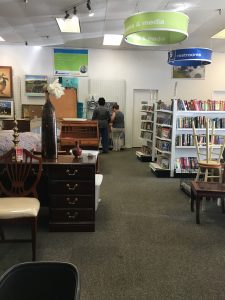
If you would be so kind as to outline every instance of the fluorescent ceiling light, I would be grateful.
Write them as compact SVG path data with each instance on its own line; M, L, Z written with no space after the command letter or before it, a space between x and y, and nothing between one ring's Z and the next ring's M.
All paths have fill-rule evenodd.
M107 45L118 46L120 45L123 37L123 35L109 34L105 34L104 36L103 45Z
M5 41L1 36L0 37L0 41Z
M225 39L225 29L222 30L211 37L211 38L224 39Z
M66 18L68 19L62 18L56 18L56 20L60 29L61 32L68 33L80 33L80 25L79 20L77 16L73 16L72 18Z

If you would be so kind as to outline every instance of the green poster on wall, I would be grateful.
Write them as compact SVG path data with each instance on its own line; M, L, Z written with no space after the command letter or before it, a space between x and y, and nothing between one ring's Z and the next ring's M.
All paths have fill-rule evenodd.
M88 50L63 49L54 49L54 75L59 76L77 76L75 77L82 76L88 76Z

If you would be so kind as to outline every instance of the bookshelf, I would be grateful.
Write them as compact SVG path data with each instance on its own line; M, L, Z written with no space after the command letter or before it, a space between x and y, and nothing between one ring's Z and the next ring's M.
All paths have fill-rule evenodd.
M172 105L168 105L161 101L157 101L156 107L154 115L154 119L153 134L154 139L153 143L154 149L152 152L152 161L149 165L153 173L158 176L169 176L170 168L171 155L172 129L172 117L173 113L172 109Z
M155 147L154 140L155 142L154 133L155 133L154 128L154 114L155 104L157 100L158 96L158 90L150 90L150 99L146 101L142 101L141 106L141 110L140 114L141 120L140 137L142 145L140 150L136 151L136 157L140 160L145 162L147 161L151 161Z
M193 119L198 132L204 131L205 125L204 127L205 118L209 118L211 123L213 120L215 123L215 133L221 134L225 134L225 101L214 100L210 100L202 101L194 100L186 101L178 99L173 99L173 110L171 151L170 172L170 177L184 177L195 176L198 167L197 162L197 157L196 148L194 145L192 123Z

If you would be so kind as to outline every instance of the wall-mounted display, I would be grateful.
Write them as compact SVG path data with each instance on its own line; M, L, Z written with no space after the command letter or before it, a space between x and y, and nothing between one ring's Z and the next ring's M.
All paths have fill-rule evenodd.
M14 113L13 108L13 101L7 100L0 100L0 118L13 118Z
M42 114L42 109L43 105L34 105L26 104L22 104L22 118L23 118L27 119L26 118L31 120L35 118L41 118Z
M203 65L201 66L173 66L172 73L172 78L176 78L177 79L181 78L186 79L205 79L205 66Z
M25 92L27 96L43 96L45 95L44 88L46 84L47 86L47 76L43 75L25 75Z
M88 50L65 49L54 49L54 72L55 76L68 76L75 77L73 76L82 77L88 76Z
M8 66L0 66L0 98L12 98L13 95L12 90L12 67Z

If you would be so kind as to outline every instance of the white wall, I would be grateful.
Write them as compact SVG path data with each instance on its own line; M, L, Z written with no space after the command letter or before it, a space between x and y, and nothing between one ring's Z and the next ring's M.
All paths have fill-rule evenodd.
M172 71L172 67L167 64L167 52L159 51L151 51L147 50L137 51L103 50L89 49L89 78L114 80L123 79L126 81L126 100L125 106L126 128L126 139L127 147L132 146L132 126L133 104L133 89L159 89L159 99L168 102L173 97L174 85L177 80L178 84L177 91L177 96L183 99L211 99L214 90L225 90L225 54L214 52L211 65L206 66L206 73L205 80L177 79L171 79ZM52 48L44 48L38 49L34 47L24 46L16 46L12 47L0 46L1 65L13 66L13 75L20 77L22 82L24 74L44 75L53 76L53 52ZM88 98L88 86L87 79L80 79L78 99L85 100ZM25 103L23 92L21 89L21 103ZM39 99L33 99L28 102L36 104Z

